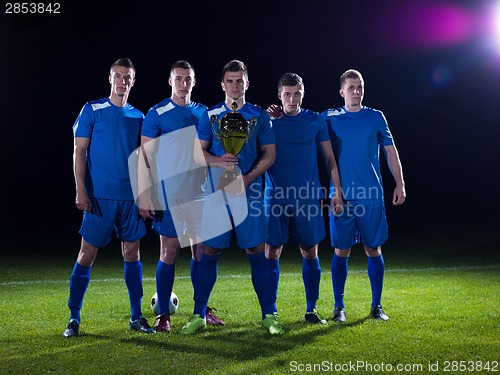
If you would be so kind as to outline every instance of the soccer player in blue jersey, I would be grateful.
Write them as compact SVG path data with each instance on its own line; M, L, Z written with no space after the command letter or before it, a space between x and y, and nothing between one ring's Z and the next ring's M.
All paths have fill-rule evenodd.
M209 171L213 177L217 173L215 165L223 165L229 168L237 164L241 172L240 177L246 193L240 196L242 205L229 203L226 210L226 201L222 201L224 212L229 214L233 221L232 229L211 239L204 240L204 253L195 272L194 293L195 304L192 317L181 330L180 334L192 334L206 326L205 311L209 297L217 278L217 266L222 249L229 247L232 231L236 236L238 246L246 251L250 263L252 282L260 304L262 313L262 324L272 335L285 333L277 321L276 297L272 287L272 272L265 257L265 242L267 238L267 230L263 207L262 184L262 174L273 164L275 156L275 142L269 116L264 109L246 102L245 95L249 85L247 66L242 61L232 60L223 67L221 87L225 94L225 101L211 107L201 119L198 133L205 160L210 167ZM211 124L211 116L216 116L218 122L232 107L235 102L237 107L236 111L248 121L256 119L255 128L237 157L225 152L219 140L214 136ZM242 210L248 210L248 215L238 222ZM220 184L212 178L210 182L216 187ZM212 220L219 219L214 215ZM237 196L233 199L238 200Z
M336 109L328 109L322 113L329 126L330 135L339 169L345 203L342 215L330 215L330 228L331 242L335 250L331 266L335 304L333 321L342 322L346 320L344 301L344 293L348 270L348 258L354 243L363 242L368 261L368 274L372 290L371 317L380 320L389 320L382 307L381 300L384 277L384 261L381 249L388 237L388 227L386 218L379 155L380 147L384 151L388 166L396 184L392 199L392 205L401 205L405 201L406 195L401 162L384 114L380 111L362 105L364 93L364 81L360 72L350 69L340 76L340 94L344 99L344 106Z
M290 238L298 243L302 258L302 276L305 289L306 300L305 321L315 324L327 324L326 320L320 317L316 309L316 303L319 297L321 270L318 254L318 244L325 236L325 226L321 201L325 196L319 177L317 158L318 146L325 159L331 181L336 190L336 194L331 201L331 207L339 213L343 205L339 175L335 158L329 136L327 124L319 113L301 107L305 91L303 79L295 73L284 73L278 81L278 96L282 104L282 114L277 118L272 118L272 127L276 141L276 161L266 172L265 202L269 236L266 245L266 256L275 272L274 287L277 295L280 271L279 260L284 245ZM268 112L273 115L272 107Z
M173 286L175 273L175 262L181 247L179 237L184 233L177 233L175 222L179 222L178 229L185 228L191 238L192 257L191 262L191 274L193 283L196 268L203 252L203 244L196 241L201 223L201 210L196 210L201 204L195 204L192 209L184 208L187 212L172 215L168 206L168 202L175 202L176 197L181 199L180 203L194 203L198 200L202 200L204 195L203 187L206 182L206 176L204 170L198 169L175 175L175 181L167 178L160 181L160 189L165 198L169 189L170 195L164 210L160 210L151 200L140 202L139 209L141 216L145 219L153 219L153 229L160 235L160 254L156 271L156 287L158 298L158 314L154 327L157 332L170 332L170 324L169 301ZM150 145L156 149L164 147L180 149L179 143L186 143L187 148L192 147L196 136L196 131L201 115L208 109L205 105L191 101L191 95L195 82L195 71L192 65L186 61L180 59L171 66L168 82L172 89L170 98L164 99L149 110L145 117L141 132L141 146L146 148ZM154 164L164 171L172 169L172 163L178 164L183 155L177 155L174 160L158 160ZM217 317L211 308L207 306L207 324L214 325L223 325L224 321ZM193 127L191 142L183 136L178 135L176 131ZM160 158L165 154L158 150L155 157ZM158 140L160 136L164 136L162 140Z
M111 241L113 232L122 243L121 249L124 260L124 277L129 295L131 312L130 329L146 333L156 332L142 315L141 304L143 294L142 275L142 265L140 259L140 240L146 233L145 225L135 204L129 176L128 157L138 146L140 130L144 115L127 102L130 91L134 84L136 70L130 59L123 58L116 61L111 65L109 79L111 90L109 97L85 103L73 127L74 137L74 174L76 186L76 207L83 211L83 220L80 231L82 238L80 250L70 278L70 291L68 305L70 312L70 320L62 336L67 337L79 336L81 318L80 313L85 293L90 281L91 268L97 256L98 248L106 245Z

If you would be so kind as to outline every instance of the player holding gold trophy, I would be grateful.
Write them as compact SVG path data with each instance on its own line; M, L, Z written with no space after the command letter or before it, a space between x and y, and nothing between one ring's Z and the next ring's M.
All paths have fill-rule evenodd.
M246 251L251 267L252 283L260 304L262 316L261 325L272 334L281 334L285 332L278 323L276 303L276 294L273 288L273 273L265 257L265 242L268 236L262 190L263 186L262 175L274 162L276 150L274 136L269 115L264 109L246 102L245 94L249 86L247 66L239 60L232 60L223 67L221 86L225 94L225 101L209 109L206 116L201 116L198 133L204 159L209 166L210 179L212 191L208 192L205 207L209 198L218 194L228 198L213 206L207 212L212 222L216 221L221 229L220 219L229 215L223 234L203 241L205 245L204 253L196 270L194 290L194 299L195 303L192 317L181 330L181 334L192 334L206 326L205 310L212 290L217 278L217 267L221 251L230 246L231 235L234 229L238 246ZM223 179L234 179L231 185L242 185L241 192L233 194L233 189L226 190ZM224 169L219 180L216 175L221 170L213 166L222 166Z

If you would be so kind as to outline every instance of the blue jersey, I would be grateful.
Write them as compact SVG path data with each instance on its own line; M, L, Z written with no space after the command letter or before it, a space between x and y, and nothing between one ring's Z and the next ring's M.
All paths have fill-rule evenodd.
M317 159L317 147L320 142L329 141L328 128L326 122L319 113L302 108L300 113L295 116L284 115L278 119L272 119L272 127L276 141L276 158L274 163L266 172L265 200L274 203L290 203L298 201L316 201L325 197L319 178Z
M115 106L108 98L104 98L86 103L82 109L73 127L74 137L90 138L90 142L86 157L86 188L89 195L94 197L118 200L134 200L129 176L128 157L139 146L141 124L144 117L143 113L128 104L123 107Z
M194 167L193 152L193 147L200 118L207 109L205 105L191 101L187 106L176 105L170 97L153 106L146 114L141 131L142 135L151 138L162 137L157 140L158 144L155 163L160 181L162 181L165 192L170 198L179 198L188 200L201 198L204 194L205 173L204 169L198 169ZM186 130L190 127L194 127L192 132ZM182 133L177 131L185 129ZM191 133L193 139L189 139Z
M199 119L207 107L202 104L191 101L187 106L180 106L173 102L171 98L167 98L152 107L148 112L144 120L141 132L142 135L150 138L154 138L177 130L191 126L195 126L198 127Z
M264 109L246 102L245 105L238 111L247 121L255 117L257 121L256 127L252 134L238 155L238 165L243 176L252 170L261 155L259 147L270 144L275 144L275 140L269 115ZM216 115L219 121L230 110L223 102L211 108L201 117L198 132L199 139L205 141L212 143L211 151L214 156L223 156L225 152L221 144L213 133L212 127L210 123L210 119L212 115ZM248 185L246 189L247 199L258 199L262 198L262 176L259 176Z
M364 106L357 112L349 112L344 107L326 110L322 114L327 121L339 171L345 200L383 199L382 177L380 171L380 160L379 156L380 146L394 145L393 139L383 112ZM333 195L333 186L329 193Z

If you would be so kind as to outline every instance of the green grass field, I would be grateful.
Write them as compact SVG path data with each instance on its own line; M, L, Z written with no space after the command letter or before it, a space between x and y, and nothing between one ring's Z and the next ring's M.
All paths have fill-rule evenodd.
M84 302L80 337L69 339L61 337L69 316L66 305L69 291L68 280L77 253L78 239L41 248L32 246L22 254L12 246L3 260L0 275L0 374L209 374L356 373L449 374L492 374L500 372L500 243L497 235L476 235L458 240L455 232L455 242L423 234L391 239L385 247L386 272L383 305L391 320L382 323L368 318L371 295L366 270L366 260L360 248L355 248L349 264L350 270L346 291L347 323L335 325L331 320L333 305L330 269L332 252L326 243L321 245L320 256L323 272L318 310L330 321L328 326L313 326L302 323L305 305L299 252L292 245L283 254L278 304L280 320L287 332L284 336L273 337L259 326L260 310L251 284L248 262L242 250L230 249L223 253L219 267L219 277L210 302L226 322L225 327L209 327L198 334L186 337L177 333L192 312L192 289L189 277L189 251L183 250L177 264L177 276L174 289L180 300L179 311L172 316L172 333L147 335L128 331L129 308L121 258L117 243L102 249L93 268L91 283ZM143 244L144 286L143 312L152 325L155 320L148 301L155 291L154 279L157 256L156 238L152 237Z

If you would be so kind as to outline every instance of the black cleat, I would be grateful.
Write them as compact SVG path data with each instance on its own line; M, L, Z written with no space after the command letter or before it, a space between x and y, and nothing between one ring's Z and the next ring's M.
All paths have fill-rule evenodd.
M129 325L131 330L140 331L138 332L147 333L156 333L156 330L150 326L145 318L142 317L134 321L130 321Z
M385 313L383 310L381 305L377 305L376 307L371 309L371 315L374 319L386 321L390 319L389 318Z
M336 307L338 308L335 308L333 316L333 321L338 322L345 322L346 320L346 316L345 309L341 307Z
M68 323L67 327L63 334L63 337L69 338L72 337L77 337L79 334L79 324L77 320L71 319Z
M321 324L326 325L328 324L327 321L320 316L316 309L312 311L314 312L306 312L305 316L304 317L305 321L314 324Z

